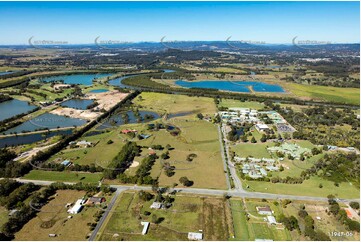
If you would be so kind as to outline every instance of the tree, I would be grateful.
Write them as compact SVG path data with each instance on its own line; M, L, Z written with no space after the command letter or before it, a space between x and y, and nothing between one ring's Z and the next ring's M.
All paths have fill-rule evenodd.
M264 143L265 142L267 141L267 138L265 134L262 134L262 136L260 140L260 141Z
M360 206L359 202L355 202L353 201L349 203L350 207L354 209L359 209L360 207Z
M198 113L197 115L197 119L198 117L201 121L204 117L202 113Z
M194 182L190 180L186 177L184 177L186 176L182 177L179 179L180 183L184 184L183 185L188 187L193 185L194 183Z
M146 201L150 201L153 197L154 196L150 193L142 190L139 192L139 196L141 200Z
M252 136L251 143L257 143L257 142L254 136Z

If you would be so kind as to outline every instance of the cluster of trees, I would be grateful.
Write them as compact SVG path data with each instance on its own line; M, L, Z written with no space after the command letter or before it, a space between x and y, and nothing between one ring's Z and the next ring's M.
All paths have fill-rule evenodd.
M7 101L14 99L13 98L7 95L0 94L0 103Z
M124 172L131 164L135 156L138 156L140 153L140 147L134 142L127 142L122 148L120 152L117 155L110 163L103 173L104 174L104 178L109 179L115 179L119 174L124 173Z
M29 195L30 194L35 191L39 189L40 187L35 185L32 183L27 183L29 184L25 184L21 185L9 194L7 196L1 197L0 198L0 205L5 207L8 209L12 209L17 206L19 206L19 203L23 203Z
M324 157L315 162L315 164L310 168L302 172L300 176L307 177L312 175L316 175L325 179L332 181L336 184L343 182L352 182L355 186L359 187L360 181L360 156L352 152L344 153L340 153L342 152L334 154L325 154Z
M304 235L309 237L311 240L316 241L329 241L331 240L330 237L323 232L319 230L315 230L314 223L314 219L309 215L305 209L305 206L302 206L298 213L299 217L303 219L304 227Z
M298 231L300 230L297 218L292 215L293 216L288 217L283 214L280 214L278 217L278 222L282 223L289 231L298 230Z
M315 144L326 145L333 145L346 147L350 146L359 147L360 143L360 121L354 111L349 108L339 108L337 109L333 107L320 106L303 109L302 112L295 112L291 107L281 108L279 104L274 105L271 101L266 101L265 104L270 108L280 113L297 131L293 133L293 138L298 139L308 140ZM344 125L350 125L352 129L346 129L342 127Z
M335 198L333 195L329 195L328 198L329 207L328 209L330 214L331 214L339 221L346 226L346 227L349 231L353 231L360 232L360 223L357 221L348 218L346 211L340 207Z
M57 171L65 171L63 170L72 171L79 171L95 173L96 172L103 172L104 170L104 168L100 166L96 166L95 164L85 165L75 164L67 167L61 164L57 163L49 162L51 163L44 163L40 165L41 167L42 168Z
M137 170L135 175L134 176L130 176L123 173L118 176L121 182L126 183L135 183L140 185L143 184L147 184L149 185L154 183L158 180L151 177L150 174L151 169L155 162L157 158L158 157L154 154L153 154L143 159Z

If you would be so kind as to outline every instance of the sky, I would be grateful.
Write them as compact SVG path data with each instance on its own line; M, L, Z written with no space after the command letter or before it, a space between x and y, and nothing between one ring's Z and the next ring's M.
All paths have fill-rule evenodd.
M27 44L29 39L33 37L32 41L60 41L72 44L81 44L94 43L95 38L99 37L98 41L138 42L143 41L152 41L159 42L163 36L168 41L207 40L225 40L232 35L231 40L291 44L294 37L298 35L297 40L324 41L335 43L359 43L360 29L360 2L0 2L0 45L15 44Z

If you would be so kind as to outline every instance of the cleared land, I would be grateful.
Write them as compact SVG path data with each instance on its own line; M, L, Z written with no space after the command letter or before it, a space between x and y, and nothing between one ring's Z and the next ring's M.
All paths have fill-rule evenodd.
M69 214L67 212L68 208L64 205L68 203L73 203L78 199L82 198L85 194L85 191L65 190L57 191L57 195L50 202L43 206L41 210L36 217L31 220L18 232L14 235L16 240L68 240L86 240L86 236L90 233L90 229L87 223L93 223L95 220L93 216L99 210L94 207L84 207L80 214L72 215L72 218L68 219ZM49 237L49 234L56 234L58 237Z
M205 198L181 195L176 196L172 206L168 209L163 209L157 210L149 208L153 201L143 202L139 197L137 193L129 192L124 192L118 199L116 205L110 214L105 226L101 230L98 240L187 240L187 236L188 232L196 232L203 230L204 240L228 240L231 229L231 217L229 209L222 198ZM152 222L153 215L164 219L159 225L152 223L146 235L141 234L142 228L141 221L145 221ZM151 212L151 215L144 215L145 211Z

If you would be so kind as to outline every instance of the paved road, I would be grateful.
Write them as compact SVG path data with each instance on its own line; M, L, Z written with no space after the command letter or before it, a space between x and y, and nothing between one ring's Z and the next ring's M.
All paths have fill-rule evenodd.
M223 163L224 169L224 171L227 171L227 160L224 153L224 148L222 140L222 132L220 126L221 125L217 125L218 132L220 145L220 150ZM231 189L230 181L231 177L228 177L228 172L225 172L226 180L227 185L228 189Z
M103 224L113 207L117 199L121 193L122 192L128 189L124 188L119 188L115 193L115 194L107 207L103 215L99 221L98 220L97 226L96 226L88 240L90 241L94 241L99 231Z
M232 197L249 198L256 198L263 199L261 198L270 199L285 199L311 201L327 201L327 198L323 197L304 196L288 195L267 193L255 192L242 191L234 190L221 190L213 189L191 188L174 188L175 191L182 193L186 193L202 195L207 195L211 196L213 195L218 196L222 196L225 194L231 195ZM150 186L125 185L124 185L110 185L110 187L123 191L128 190L151 190ZM54 181L33 180L29 180L18 178L16 180L23 183L29 183L31 182L35 184L40 185L46 186L52 184ZM339 199L340 202L360 201L359 197L354 199ZM66 184L76 184L71 182L63 182Z
M235 187L235 189L241 192L247 192L243 189L241 180L240 180L236 170L234 166L231 161L230 156L228 141L226 138L224 140L225 144L225 148L227 159L227 164L230 171L231 176L233 180ZM223 133L223 137L227 137L225 136L227 135L225 132L223 124L222 124L221 128L220 128ZM221 137L220 138L221 140Z

